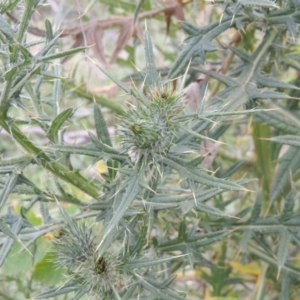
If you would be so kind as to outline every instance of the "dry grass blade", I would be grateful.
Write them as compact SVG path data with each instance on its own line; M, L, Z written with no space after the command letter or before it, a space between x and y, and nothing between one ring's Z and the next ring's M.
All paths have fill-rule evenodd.
M123 22L121 26L118 38L116 45L116 48L115 48L110 60L110 64L114 63L118 56L121 50L122 51L124 49L131 37L132 37L135 30L134 29L135 26L134 26L132 17L130 17L128 21Z

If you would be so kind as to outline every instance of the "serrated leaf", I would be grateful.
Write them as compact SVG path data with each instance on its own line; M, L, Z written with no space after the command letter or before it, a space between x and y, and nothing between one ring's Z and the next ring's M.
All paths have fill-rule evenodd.
M13 245L14 243L14 239L7 237L4 241L1 248L0 253L0 266L2 266ZM11 227L11 231L16 235L18 235L22 227L23 223L23 221L21 217L17 218Z
M240 242L240 251L244 252L246 249L248 243L252 237L253 233L254 232L250 229L245 229L247 230L244 230L243 236Z
M10 97L12 97L16 92L20 91L23 87L28 81L31 77L32 76L40 69L41 65L41 63L39 63L35 65L31 70L26 72L26 75L22 77L22 79L17 82L10 90Z
M292 84L287 83L277 80L273 78L259 75L257 78L257 82L262 85L268 87L278 88L287 89L299 89L298 87Z
M20 242L18 243L22 244L21 240L19 238L7 225L3 220L4 219L0 218L0 231L4 233L5 235L9 237L15 241Z
M55 150L66 153L73 154L77 154L95 157L99 160L105 158L109 158L117 160L122 162L126 160L127 159L126 155L103 152L96 148L92 146L86 146L66 145L52 145L48 148ZM109 148L113 150L115 149L111 148Z
M150 36L147 30L145 30L145 46L146 66L146 73L145 84L147 89L156 88L154 87L159 88L160 86L160 80L156 69L155 60L154 62L153 48Z
M290 112L281 110L276 110L278 111L270 111L267 113L263 113L259 112L254 115L254 119L258 119L259 121L264 122L273 127L280 130L285 133L290 134L298 134L300 131L300 123Z
M106 123L102 114L102 113L97 104L94 104L94 114L95 124L97 136L103 143L111 147L112 147L112 145L109 133L107 127Z
M175 258L170 257L167 257L163 258L151 259L143 260L133 259L126 262L126 266L127 266L132 269L137 268L151 267L157 264L160 264L168 262L175 259Z
M276 136L269 139L272 141L277 142L283 144L289 145L291 146L300 147L300 136L294 135L285 135L283 136Z
M103 151L105 152L114 154L119 155L119 151L111 147L106 144L105 144L100 140L95 137L91 132L88 132L88 134L91 140L95 147L97 147L101 152Z
M77 234L78 229L76 224L73 221L66 211L65 211L56 198L55 198L57 205L59 209L64 220L66 221L67 225L67 226L74 235L78 235Z
M285 263L287 259L290 241L290 234L288 230L286 229L282 229L280 233L280 239L277 254L277 262L278 272L279 274L281 270L285 264Z
M137 274L135 274L137 278L144 288L148 290L151 294L152 299L172 300L183 300L186 298L183 298L176 293L169 289L161 289L161 284L157 282L155 282L152 278L144 277L141 276Z
M43 220L43 221L45 224L49 224L53 221L48 209L47 204L43 202L40 202L40 210Z
M187 31L191 35L185 40L186 44L182 51L169 71L168 78L174 78L180 74L183 69L185 69L188 64L192 59L196 57L200 57L204 62L206 52L211 51L215 51L217 48L211 41L221 33L232 26L232 19L228 18L221 23L221 25L219 21L213 22L207 26L201 27L196 30L195 31L195 27L191 26L183 21L182 24L183 29ZM234 22L236 22L243 19L239 18L236 18Z
M249 222L252 224L258 219L261 211L262 203L262 194L261 192L257 195L255 203L252 210L251 215L249 219Z
M277 7L276 2L272 0L237 0L243 5L247 5L270 7Z
M136 175L127 180L126 186L126 190L122 198L121 202L113 213L112 218L109 223L105 228L104 234L100 243L97 248L101 253L102 249L101 246L106 239L117 226L119 222L124 215L126 211L129 207L132 202L138 194L140 192L141 188L139 184L139 175Z
M75 282L70 280L68 282L57 288L54 288L48 291L38 295L34 297L34 299L39 300L41 300L56 297L60 295L61 295L76 291L78 290L78 284Z
M1 192L0 197L0 211L2 210L7 201L9 196L13 191L17 183L18 178L20 170L18 169L20 168L15 168L13 172L11 173L4 186Z
M250 99L288 99L292 98L287 94L279 92L268 90L258 89L254 89L250 87L251 88L246 88L246 91Z
M299 149L295 147L290 147L280 160L279 162L279 166L274 177L274 179L271 187L270 196L270 203L272 204L280 195L289 182L290 180L291 174L293 174L296 170L300 168L300 156Z
M228 230L218 230L220 231L212 232L207 234L203 234L198 240L194 241L196 247L203 247L214 243L221 240L230 234L230 231Z
M1 13L0 16L0 30L8 39L12 41L14 37L14 32L11 27L7 22L4 17L3 17Z
M181 176L195 181L207 186L211 187L215 187L227 190L246 190L241 185L222 179L207 175L206 173L195 168L191 169L192 168L187 168L183 165L178 162L179 161L174 161L174 158L168 157L169 158L165 157L161 159L165 163L170 167L178 171Z
M289 219L293 214L294 204L295 206L296 189L294 185L293 185L291 190L287 196L286 197L284 202L284 206L281 215L281 219L284 221Z
M3 14L8 11L12 11L15 7L20 1L21 0L12 0L8 2L7 5L2 5L0 12L1 10L1 14Z
M220 210L214 207L206 205L206 204L201 203L197 203L196 206L196 208L197 210L207 214L210 214L220 216L227 216L229 215Z

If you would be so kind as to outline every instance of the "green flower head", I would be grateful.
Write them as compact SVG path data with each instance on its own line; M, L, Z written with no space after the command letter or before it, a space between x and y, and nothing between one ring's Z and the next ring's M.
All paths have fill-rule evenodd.
M126 150L130 150L137 154L143 154L147 156L155 154L166 154L172 145L178 129L178 123L177 118L183 108L183 107L180 95L173 91L171 86L167 85L161 88L152 88L148 96L148 102L146 105L138 100L137 106L129 110L121 123L120 135L122 140L123 146Z

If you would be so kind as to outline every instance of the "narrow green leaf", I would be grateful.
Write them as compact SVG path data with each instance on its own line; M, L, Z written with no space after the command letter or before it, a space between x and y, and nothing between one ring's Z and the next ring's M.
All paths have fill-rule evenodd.
M6 37L7 38L11 41L14 39L14 32L11 27L7 22L3 16L4 15L0 14L0 30Z
M128 300L133 299L132 296L138 285L138 283L132 283L128 288L126 292L123 296L123 300Z
M34 297L34 299L39 300L41 300L56 297L60 295L66 294L72 292L77 291L78 287L78 283L75 282L70 280L71 281L69 281L63 285L58 287L59 288L54 288L48 291L38 295Z
M193 27L184 22L182 24L183 29L187 31L191 35L186 39L186 43L182 51L169 71L168 78L174 78L180 74L182 70L186 68L188 64L192 59L196 57L200 57L204 62L206 52L214 51L218 48L210 42L221 33L233 25L231 24L242 20L242 18L237 18L232 22L232 18L224 19L221 25L219 21L213 22L206 26L198 28Z
M107 126L101 111L98 105L95 102L94 107L94 113L95 125L98 138L105 144L111 147L112 147L112 145L109 133L107 127Z
M53 38L54 37L53 34L52 26L49 20L47 18L45 21L46 40L49 41L51 41Z
M21 155L21 156L9 158L5 158L1 157L0 163L0 167L5 166L12 166L19 165L26 162L31 161L31 159L32 159L30 155Z
M246 248L247 245L251 238L252 238L253 232L251 229L245 229L243 233L243 236L240 242L240 250L241 252L245 252Z
M279 274L281 270L285 264L285 263L287 259L290 241L290 234L288 230L286 229L282 229L280 233L280 239L277 254L277 262L278 272Z
M264 113L258 112L258 113L254 115L254 119L258 119L259 121L264 122L275 128L280 130L285 133L289 134L293 134L297 135L300 131L300 121L296 118L290 112L282 110L279 110L275 111L269 111L268 113Z
M202 235L200 239L196 241L190 241L190 243L195 243L194 245L198 247L203 247L214 243L221 240L226 237L230 234L230 231L228 230L218 230L220 231L213 232L206 234Z
M286 197L284 202L284 206L281 215L281 219L284 221L289 219L293 214L294 204L295 206L296 189L294 185L292 185L292 188L288 195Z
M168 157L169 158L165 157L161 159L165 163L170 167L178 171L183 177L188 178L195 181L207 186L221 188L221 189L230 190L246 190L242 186L236 183L228 181L208 175L202 171L199 170L195 168L193 169L187 168L183 165L175 161L174 158Z
M2 13L0 14L4 14L8 11L12 11L15 7L20 1L21 0L10 0L7 4L7 5L2 4L0 8L1 8L0 12Z
M19 168L16 168L11 174L7 180L1 192L0 197L0 211L2 210L7 201L9 196L13 191L17 183L17 181L19 174L20 171Z
M110 283L110 287L113 295L115 299L116 300L122 300L122 299L119 294L115 287L111 284Z
M252 133L255 149L256 159L257 159L255 167L259 180L262 186L265 198L269 198L269 193L274 172L271 156L271 147L270 143L268 139L271 135L271 129L269 125L260 123L258 124L253 124L252 127L253 128Z
M12 97L14 93L15 93L21 90L23 87L34 74L40 69L41 65L40 63L36 64L30 71L26 72L26 75L20 80L10 89L9 96Z
M156 195L150 199L151 203L159 203L163 204L178 203L186 201L193 201L196 199L197 203L201 204L201 202L204 202L210 199L219 194L224 192L224 190L216 188L211 189L196 191L192 193L188 193L181 195Z
M119 151L108 145L104 143L100 140L95 137L93 133L89 132L88 133L88 134L94 146L98 148L100 151L101 153L102 151L105 152L119 155Z
M51 142L57 142L58 140L58 132L65 121L66 121L71 117L74 112L75 111L71 108L68 108L62 112L53 120L48 133L47 135Z
M251 62L251 59L249 55L243 51L242 51L238 48L234 47L230 45L228 45L228 48L243 61L247 63Z
M64 220L65 220L67 224L69 229L70 229L73 234L77 234L77 226L70 217L60 204L56 198L55 198L57 205L62 215Z
M52 145L48 147L54 150L66 153L73 154L87 155L88 156L99 157L100 155L100 150L92 146L72 145Z
M271 187L270 196L270 204L271 204L278 198L290 181L291 177L291 176L294 172L300 168L300 156L299 149L295 147L290 147L286 153L280 158L279 162L279 166L274 177L274 179Z
M45 224L49 224L53 221L48 209L47 204L44 202L40 202L40 210L43 220L43 221Z
M254 89L250 87L246 89L248 95L250 99L291 99L292 97L287 94L279 92L269 90L255 89Z
M14 243L14 239L9 237L8 237L3 241L2 246L0 252L0 266L2 266L13 245ZM23 221L21 217L20 217L12 224L11 229L11 230L14 235L18 235L22 227L23 223Z
M261 192L257 195L255 203L252 210L251 215L249 219L249 221L252 225L258 219L261 212L262 200L262 194Z
M269 87L280 89L299 89L298 87L292 84L287 83L274 79L270 77L260 76L259 77L258 75L257 80L260 84L264 86Z
M289 145L291 146L300 147L300 136L294 135L284 135L282 136L278 136L270 138L271 141L277 142L283 144Z
M7 236L14 240L14 241L21 242L17 235L11 230L3 220L4 219L0 218L0 231L1 231Z
M164 257L166 258L149 259L145 260L133 259L126 262L126 266L127 266L132 269L137 268L151 267L157 264L161 264L175 259L176 258L168 257Z
M210 214L220 216L227 216L229 215L220 210L214 207L212 207L202 203L198 203L197 202L196 207L197 210L207 214Z
M204 68L195 67L194 70L199 71L199 72L210 76L216 79L224 84L229 87L233 87L237 86L237 82L231 78L227 76L223 75L219 73L204 69Z
M144 288L148 290L151 294L152 299L172 300L183 300L186 298L183 298L176 293L171 291L170 289L162 289L160 285L162 285L160 283L156 282L151 278L139 276L136 272L135 275Z
M160 80L157 71L154 58L153 52L153 48L150 36L147 30L145 30L145 46L146 66L146 77L145 82L146 88L150 89L153 88L159 88L160 86Z
M280 295L279 300L283 300L290 299L291 291L292 291L291 284L291 277L287 272L283 271L282 270L281 287L281 291Z
M244 5L258 6L271 7L277 7L276 2L275 2L272 0L239 0L240 3Z
M273 255L269 255L271 254L265 252L260 249L253 246L249 244L247 247L247 250L252 254L256 256L262 260L265 261L271 265L275 266L274 267L278 266L278 261L275 261L277 260L273 258ZM286 272L292 275L293 276L295 276L299 277L300 275L300 268L288 263L285 263L282 268L282 272L283 270Z
M32 102L38 115L40 116L44 114L43 113L40 99L36 94L33 89L32 85L28 82L24 85L25 89L29 95Z
M88 291L83 289L82 290L78 290L75 296L74 297L73 296L71 300L77 300L82 299L82 297L88 293Z
M106 237L116 228L119 222L124 215L127 210L132 202L141 190L139 183L139 175L136 175L129 179L128 180L126 186L126 191L123 196L121 202L116 209L113 214L113 216L111 220L105 229L104 235L101 242L100 243L97 248L98 249L100 248L103 241L105 241Z
M139 0L139 2L136 7L134 14L134 19L133 23L135 24L138 18L138 15L145 2L145 0Z
M36 56L36 60L39 62L44 62L56 59L61 58L75 54L83 51L87 49L89 47L80 47L69 50L60 52L53 54L41 56Z

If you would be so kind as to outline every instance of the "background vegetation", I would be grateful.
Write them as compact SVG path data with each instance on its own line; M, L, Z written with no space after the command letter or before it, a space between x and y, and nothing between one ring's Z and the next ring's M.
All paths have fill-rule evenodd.
M190 299L221 300L242 299L299 299L300 268L299 205L300 154L299 87L300 55L299 40L300 2L296 0L218 0L213 2L200 0L72 1L7 0L0 2L0 54L1 60L0 93L0 231L1 299Z

